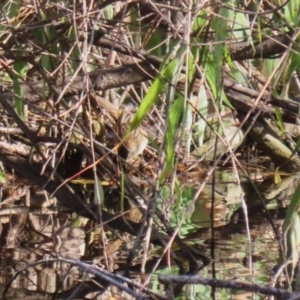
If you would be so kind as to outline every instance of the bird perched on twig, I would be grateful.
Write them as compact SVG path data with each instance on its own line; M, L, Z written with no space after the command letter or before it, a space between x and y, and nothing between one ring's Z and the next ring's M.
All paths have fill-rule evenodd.
M122 106L121 110L122 112L120 116L119 121L120 129L122 137L125 137L124 145L126 148L128 152L127 161L131 160L143 152L146 147L147 147L148 143L147 132L142 128L144 127L140 126L134 129L126 135L126 132L129 126L132 121L134 116L132 107L128 106Z

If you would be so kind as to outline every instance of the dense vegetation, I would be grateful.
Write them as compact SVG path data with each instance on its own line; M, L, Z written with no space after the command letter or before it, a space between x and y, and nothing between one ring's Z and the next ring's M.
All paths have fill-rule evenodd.
M281 1L177 1L73 1L29 1L4 1L1 10L0 36L1 112L1 125L0 158L2 165L3 186L8 187L14 181L44 189L72 212L90 221L89 229L97 233L106 258L124 242L115 231L130 234L132 245L126 259L125 269L129 270L139 249L139 271L152 274L161 263L157 260L149 267L151 245L160 246L159 259L175 262L181 275L195 275L210 262L210 258L195 246L189 246L179 237L184 235L182 226L192 213L196 202L210 180L215 184L215 171L220 167L232 170L233 180L239 187L236 192L240 206L246 207L240 184L243 176L256 188L252 173L254 165L260 176L273 177L276 184L280 184L282 175L299 171L299 107L300 81L299 28L300 4L298 0ZM300 191L296 190L284 224L283 235L289 242L282 243L281 260L292 258L294 267L298 261L299 232L298 200ZM102 286L114 285L138 298L134 287L119 286L122 279L104 277L110 275L91 270L92 276L100 276ZM167 293L177 296L181 295L186 278L181 278ZM212 222L208 226L214 225L214 193L210 193ZM185 185L197 187L195 193L186 197ZM145 290L144 297L154 297L154 291ZM83 263L66 261L87 269ZM97 286L90 284L87 290L97 290ZM166 299L162 292L156 299ZM163 284L170 284L167 278L162 279ZM187 260L187 264L182 263L182 256ZM108 248L105 242L106 238L110 243ZM150 276L144 280L147 285Z

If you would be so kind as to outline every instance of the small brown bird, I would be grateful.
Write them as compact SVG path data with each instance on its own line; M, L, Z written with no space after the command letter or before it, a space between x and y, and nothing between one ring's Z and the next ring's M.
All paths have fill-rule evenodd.
M142 127L141 125L130 132L123 143L128 151L127 161L131 160L143 152L146 147L147 147L148 143L147 133ZM133 118L133 114L131 109L124 106L119 121L122 136L124 136Z

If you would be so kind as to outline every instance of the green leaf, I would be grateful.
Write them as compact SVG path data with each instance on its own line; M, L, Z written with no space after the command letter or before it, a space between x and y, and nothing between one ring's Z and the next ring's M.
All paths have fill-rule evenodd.
M194 75L196 70L196 66L200 52L200 48L198 47L191 47L191 54L189 54L188 65L188 79L190 83Z
M189 102L186 107L184 115L184 133L182 136L182 141L185 142L186 140L186 152L189 156L191 145L192 137L193 121L194 121L193 114L193 109L191 104L188 104L190 103L194 103L194 99L196 98L192 92L189 96ZM188 58L188 67L187 71L188 77L188 83L190 84L196 71L196 63L198 59L199 53L199 47L192 47L191 49L191 53L187 52ZM198 108L199 100L201 103L205 103L205 99L199 99L196 104L196 108ZM199 90L204 86L202 84ZM185 56L185 52L184 51L183 56ZM176 83L174 83L174 86L176 86Z
M246 38L251 38L251 36L250 25L249 20L244 13L238 12L236 12L234 18L233 26L232 30L233 34L232 38L238 39L240 41ZM229 11L233 13L233 10L231 10Z
M229 100L223 90L222 88L222 92L221 97L223 103L228 107L232 109L234 109L234 108L231 104Z
M107 5L104 9L105 18L109 20L111 20L112 19L114 15L114 11L112 5Z
M18 74L18 76L16 75L13 76L13 87L15 96L14 99L15 106L17 113L22 120L24 120L24 105L22 99L23 95L23 91L22 90L19 82L19 78L25 78L25 71L26 63L23 61L19 61L14 64L14 69Z
M104 192L103 187L100 180L99 180L98 176L95 175L94 178L94 203L98 206L100 207L104 202Z
M203 144L206 126L207 124L206 120L208 116L208 111L209 103L204 85L202 85L199 89L197 97L197 108L201 114L201 117L199 117L195 125L198 139L197 143L200 148Z
M299 255L300 235L300 220L299 215L297 211L293 211L288 220L288 228L284 231L283 232L284 244L283 242L284 253L282 258L283 262L292 261L292 263L288 268L288 269L292 279L293 277L295 268L299 259Z
M70 75L76 70L77 70L81 63L80 62L80 50L77 42L76 44L73 48L71 54L71 62L72 68L70 71ZM77 34L76 29L73 25L69 30L68 39L70 43L74 43L75 40L76 42Z
M151 33L152 29L153 31L152 27L150 26L147 34L149 34L151 35L146 45L144 45L145 50L153 55L161 57L166 53L166 45L164 41L166 37L165 33L162 33L164 32L158 30L154 30L155 31Z
M182 45L178 48L180 49L176 49L176 58L174 59L178 60L178 63L176 67L170 80L170 85L169 83L168 88L166 96L166 100L168 103L167 108L174 101L176 93L176 89L177 83L180 77L181 73L181 69L185 60L185 59L187 52L188 49L186 45Z
M278 65L279 61L279 59L265 59L263 60L264 68L264 69L266 76L270 76L274 70L274 68Z
M285 19L286 17L288 24L289 22L291 26L294 26L296 24L298 16L299 16L299 0L290 0L286 6L284 7L284 11Z
M277 123L279 127L282 132L285 132L284 126L282 118L282 115L280 109L277 107L275 107L275 113L277 121Z
M6 179L5 174L3 171L0 171L0 183L6 183Z
M204 31L206 26L208 22L207 13L206 14L205 10L200 10L198 16L195 20L193 24L193 31L196 32L200 32L202 28L203 32Z
M169 63L165 69L159 74L148 91L146 95L142 101L127 131L127 134L131 132L131 131L139 126L144 118L151 109L158 99L159 95L167 86L169 82L176 72L178 68L179 64L179 59L175 59Z
M282 230L283 234L284 235L288 230L290 228L292 219L295 212L297 213L299 212L300 200L300 185L298 185L291 199L284 222Z
M217 93L217 98L215 99L219 98L219 92L221 91L222 81L222 68L224 61L225 55L225 40L227 36L227 25L228 9L226 8L221 8L219 12L220 17L218 16L213 18L212 25L213 29L216 31L215 38L216 44L213 51L213 62L215 70L216 70L215 75L215 82Z
M6 9L7 14L10 19L16 18L17 20L17 16L18 16L20 12L20 8L22 7L22 2L21 0L17 0L15 1L8 1L8 3L12 4L8 7Z
M280 184L282 182L281 177L279 172L279 168L276 168L274 176L274 183L276 184Z
M233 109L234 109L224 92L221 86L218 87L217 84L218 81L216 73L218 72L215 68L214 59L211 55L208 55L206 60L205 69L205 77L211 89L212 94L214 99L222 99L223 102L229 107ZM221 70L220 68L219 72L219 74Z
M172 171L173 170L173 166L175 154L175 150L174 143L176 137L176 133L182 116L183 110L184 100L183 96L179 96L175 101L171 107L170 110L168 117L167 127L166 138L166 163L165 168L160 178L160 183L164 180L168 173Z
M180 41L176 41L174 44L174 45L169 51L163 58L163 60L161 64L160 63L159 72L161 73L167 66L170 62L170 61L174 60L178 51L181 47L181 43Z
M206 79L208 82L210 86L212 94L215 99L217 98L217 90L215 77L216 75L216 71L214 67L213 61L213 57L210 55L207 57L205 75Z

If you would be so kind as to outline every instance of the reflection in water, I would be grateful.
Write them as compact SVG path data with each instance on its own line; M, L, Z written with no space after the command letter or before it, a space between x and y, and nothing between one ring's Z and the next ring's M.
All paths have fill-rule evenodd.
M107 298L112 297L113 293L122 294L119 290L105 290L108 284L100 283L94 284L91 275L86 275L84 271L65 263L46 263L29 266L37 261L57 257L70 258L89 261L111 271L117 271L123 274L129 270L126 264L129 251L136 241L129 235L116 236L109 231L105 232L100 228L94 228L95 224L82 218L72 219L70 214L63 209L55 206L55 199L46 199L44 194L33 193L30 200L31 208L23 206L28 197L22 196L13 201L2 204L0 217L2 226L0 238L2 247L0 252L1 264L0 279L2 290L9 282L15 272L27 268L18 275L10 285L7 295L22 295L36 299L53 298L53 293L57 293L56 299L66 299L80 286L82 295L86 295L90 292L97 293L99 299L104 299L104 290ZM249 183L245 183L240 187L229 177L225 179L219 177L214 188L208 183L195 203L194 211L186 221L189 225L184 231L183 239L196 250L203 253L206 247L206 255L210 255L210 247L214 244L215 259L213 264L217 271L218 279L237 279L245 281L253 280L257 283L264 283L269 281L272 269L276 264L278 256L278 246L273 230L265 216L263 209L253 192ZM298 178L285 178L280 185L272 186L265 184L261 186L261 191L267 204L286 200L291 195L298 182ZM247 200L249 214L252 244L252 258L254 275L250 273L248 262L249 244L245 234L244 214L241 205L241 196ZM186 300L201 294L201 299L210 299L210 288L198 285L190 286L186 290ZM143 244L139 244L130 271L139 270L144 251ZM155 262L162 252L159 248L153 247L149 250L147 270L151 269L151 258ZM166 266L173 261L166 255L162 261L158 273L178 272ZM211 208L212 190L214 194L214 232L211 228ZM191 201L196 186L192 188L186 188L188 197L182 201ZM211 276L211 265L200 273L204 276ZM141 282L140 273L136 273L137 280ZM176 255L181 259L181 254L175 251ZM275 215L275 210L270 210L271 214ZM214 235L214 243L212 243L212 231ZM277 219L276 226L281 226ZM242 295L235 295L236 300ZM154 278L152 284L157 284Z
M232 215L241 205L241 197L243 197L243 191L241 194L241 188L237 184L229 183L217 183L217 184L214 190L214 212L213 221L214 227L224 226L229 222ZM191 218L192 218L192 221L202 227L211 227L212 195L212 186L209 184L207 184L198 198L195 203L195 208Z

